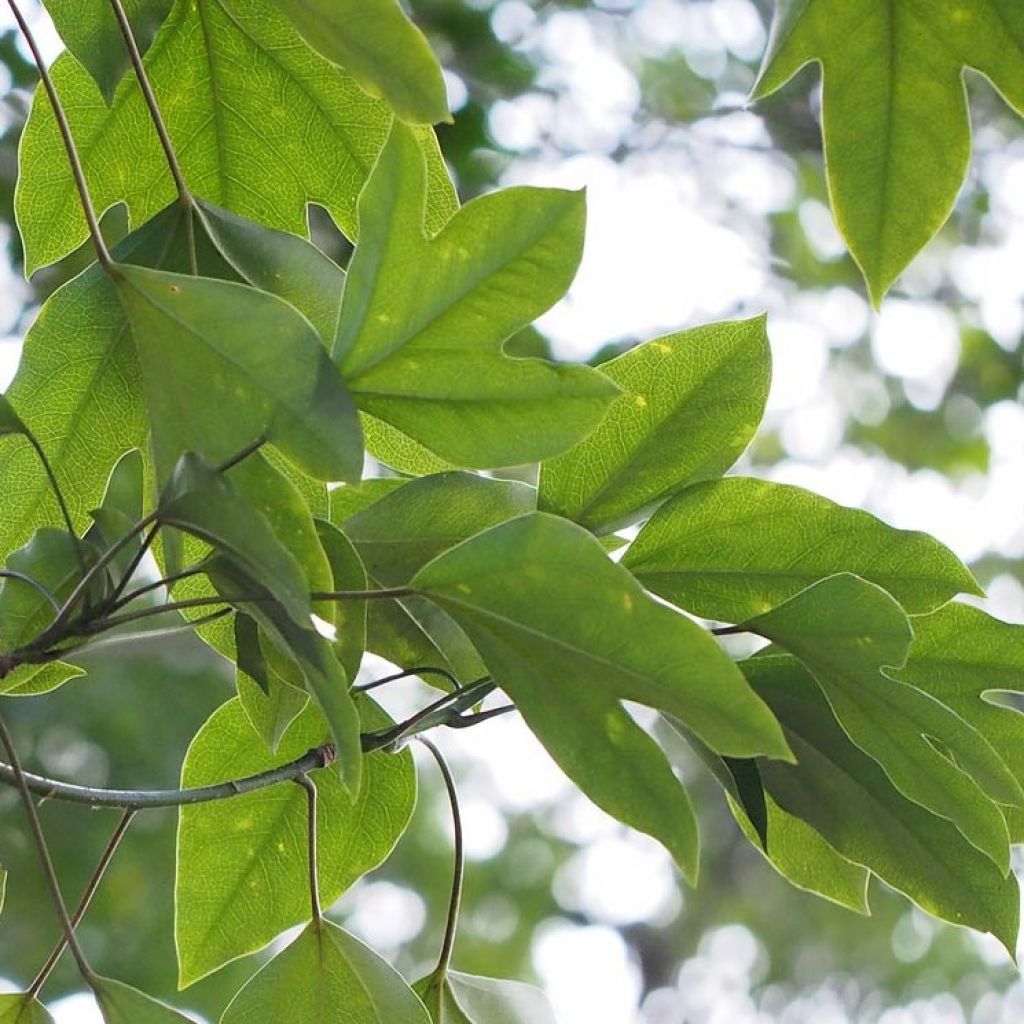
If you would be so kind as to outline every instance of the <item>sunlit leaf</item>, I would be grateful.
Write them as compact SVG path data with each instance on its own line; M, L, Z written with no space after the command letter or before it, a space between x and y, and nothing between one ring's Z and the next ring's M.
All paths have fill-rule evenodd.
M21 993L0 994L0 1024L55 1024L54 1019L42 1004L33 998Z
M306 919L310 909L307 862L307 794L296 784L284 783L228 800L185 807L180 811L176 891L176 933L181 985L189 985L229 961L266 945L281 931ZM405 828L415 801L415 775L409 754L377 753L367 755L364 782L357 801L352 804L335 772L329 769L311 773L318 792L319 877L322 900L329 905L363 874L384 860ZM290 761L326 740L326 731L320 714L311 705L294 720L272 756L252 729L237 699L219 707L192 741L182 769L182 786L200 786L253 774ZM386 728L391 722L366 697L359 700L367 729Z
M735 623L766 611L819 580L842 571L855 574L884 588L909 612L930 611L959 593L981 593L970 571L941 543L925 533L895 529L865 511L843 506L801 488L750 478L736 477L696 484L666 503L643 528L622 560L647 589L698 615Z
M744 673L782 722L787 739L797 758L797 764L763 760L759 766L766 789L779 805L817 830L842 856L865 867L934 916L993 934L1013 953L1020 910L1014 877L1004 877L992 860L968 842L952 824L902 796L875 762L853 745L835 719L819 687L794 659L784 656L762 656L743 662Z
M96 997L106 1024L192 1024L190 1018L148 995L124 983L105 978L97 978L93 986Z
M278 0L279 6L297 27L311 46L333 62L342 66L372 95L383 97L402 119L409 121L429 124L449 118L445 85L440 67L422 34L408 19L397 0Z
M360 241L349 267L334 354L361 410L394 426L438 456L457 465L481 468L528 462L561 452L592 429L619 389L590 368L504 357L501 343L560 299L574 276L581 255L585 212L583 194L554 190L514 188L473 200L431 238L423 221L428 168L411 129L396 123L359 203Z
M423 979L412 987L423 1000L435 1024L556 1024L554 1013L544 993L533 986L515 981L470 975L447 970L441 977L434 975Z
M148 74L189 185L201 198L271 227L306 235L308 202L323 204L350 238L356 234L356 197L384 142L392 118L388 106L367 96L345 72L311 51L277 6L260 0L178 0L144 59ZM174 198L174 185L134 76L124 78L109 109L88 73L69 55L56 60L51 71L81 153L92 198L100 212L124 201L132 226L144 223ZM22 139L16 205L29 274L75 249L86 237L86 226L49 101L39 89ZM431 192L427 217L438 228L455 208L454 192L430 129L421 129L416 136L429 161Z
M882 766L894 786L908 798L953 822L973 844L990 856L1004 872L1009 871L1009 848L1006 824L994 800L1021 805L1021 788L986 739L948 707L914 686L891 679L884 669L903 665L912 639L911 628L902 610L885 591L852 575L840 575L824 580L762 616L750 620L744 625L776 641L803 662L821 687L838 720L853 742Z
M612 405L598 427L569 452L543 464L540 482L540 509L563 515L600 532L623 525L695 480L719 476L735 462L752 437L763 415L771 374L771 359L764 317L751 320L713 324L650 341L601 366L600 371L622 388L622 394Z
M884 4L852 4L844 0L778 0L768 51L754 92L756 99L774 92L810 61L821 64L823 83L822 123L830 195L838 224L863 272L876 305L917 252L931 239L949 215L967 170L971 145L963 72L966 65L983 73L1018 112L1024 113L1024 11L1015 0L973 0L969 3L950 3L945 0L893 0Z

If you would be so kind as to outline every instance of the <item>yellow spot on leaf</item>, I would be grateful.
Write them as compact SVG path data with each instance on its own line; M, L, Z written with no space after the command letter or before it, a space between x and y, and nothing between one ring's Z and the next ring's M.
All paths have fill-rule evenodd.
M637 407L642 409L648 407L648 402L646 398L642 395L637 395L633 397Z

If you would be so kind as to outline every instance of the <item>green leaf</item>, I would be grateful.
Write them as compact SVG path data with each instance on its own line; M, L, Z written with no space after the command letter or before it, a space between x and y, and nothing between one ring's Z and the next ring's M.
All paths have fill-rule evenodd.
M62 661L55 661L44 664L30 664L22 665L6 675L0 683L0 693L8 697L35 696L52 691L68 681L86 675L85 670Z
M409 20L396 0L278 0L280 6L312 47L333 62L342 66L372 95L384 98L402 119L410 122L430 124L450 119L442 71L423 34Z
M267 519L233 487L223 474L212 468L199 456L188 452L178 460L159 503L157 513L161 524L180 529L202 539L272 594L298 625L309 625L312 611L309 594L310 584L298 562L279 540Z
M515 981L470 975L448 970L441 978L431 975L414 984L413 989L420 995L431 1014L434 1024L556 1024L554 1013L544 993L533 986Z
M344 272L314 245L296 234L271 229L207 202L199 201L198 212L206 231L222 255L244 280L254 287L273 294L287 301L302 313L314 327L324 344L330 345L336 332L344 279Z
M190 1018L148 995L126 984L106 978L97 978L93 984L94 991L106 1024L190 1024Z
M851 4L844 0L779 0L767 53L754 92L755 99L769 96L811 60L821 64L823 80L823 134L830 195L838 224L863 272L875 305L919 250L933 237L950 213L967 170L970 154L970 131L963 72L966 65L983 73L1018 112L1024 113L1024 13L1017 0L974 0L970 3L949 3L944 0L895 0L882 4Z
M136 338L150 418L158 479L164 479L176 457L186 450L197 451L213 463L223 461L264 435L305 471L321 479L358 479L362 466L362 440L351 397L308 320L277 296L230 282L184 276L123 265L116 268L115 281Z
M369 98L346 73L312 52L275 4L250 0L178 0L144 59L147 71L186 178L195 195L268 226L301 235L307 234L307 202L323 204L348 237L356 237L356 197L385 139L392 118L388 106ZM99 212L123 201L133 226L142 224L175 198L174 185L135 78L124 79L109 110L88 74L72 57L60 57L50 69L81 153L92 198ZM61 258L87 238L86 226L51 108L42 90L38 90L21 143L16 211L26 250L26 274ZM457 205L431 129L421 129L415 135L431 166L428 218L438 228Z
M334 650L348 677L355 680L366 647L367 625L367 601L334 601L316 603L314 607L318 614L336 628ZM318 536L330 563L332 575L332 589L336 591L360 591L368 589L367 573L359 553L346 535L327 521L319 520L316 525Z
M281 931L304 920L309 914L305 793L295 784L282 784L228 800L181 808L179 827L176 893L176 934L181 985L188 985L233 959L263 947ZM323 904L330 905L362 875L386 859L408 822L415 800L415 777L410 755L378 752L366 756L365 778L357 802L351 804L335 772L329 769L312 773L318 792L319 880ZM182 786L210 784L259 772L294 759L325 740L326 730L315 707L307 707L288 728L275 757L270 755L252 729L237 699L217 709L192 742L182 768ZM368 698L358 699L367 729L386 728L391 722Z
M0 436L13 435L27 435L27 429L18 414L5 395L0 394Z
M904 612L883 589L846 573L819 582L768 613L748 621L743 626L777 642L802 661L816 679L844 730L858 747L880 764L895 787L905 796L953 822L973 844L988 855L1005 873L1010 869L1007 827L995 800L1021 806L1024 793L991 745L970 725L936 699L910 685L893 680L883 670L904 664L913 634Z
M101 507L90 512L94 524L86 534L86 539L101 552L111 548L131 532L135 525L143 516L146 495L145 460L138 448L125 453L110 472ZM128 572L136 558L143 542L140 534L121 548L110 564L109 574L116 583Z
M604 532L626 524L695 480L719 476L733 464L753 437L763 414L771 377L771 358L764 317L749 320L720 323L674 334L643 344L602 365L599 370L623 389L597 429L570 451L542 465L539 508L566 516L593 530Z
M42 1004L35 999L21 993L0 994L0 1024L55 1024L54 1019Z
M622 561L649 590L697 615L735 623L766 611L819 580L841 572L851 572L884 588L909 612L931 611L959 592L982 593L970 572L944 545L925 533L895 529L866 512L843 506L799 487L740 477L700 483L684 491L662 507L642 529Z
M380 500L387 495L409 483L408 479L397 477L370 477L356 483L343 485L331 490L329 520L340 528L353 515Z
M355 938L328 921L311 923L289 946L261 969L239 992L225 1010L221 1024L352 1024L429 1024L429 1018L421 1002L394 968Z
M449 461L442 459L421 444L391 425L363 412L360 416L366 450L382 464L400 473L412 476L422 476L456 469Z
M43 0L45 6L67 48L88 71L108 103L112 100L116 87L130 67L128 52L109 0ZM142 50L170 11L173 0L122 0L124 10L132 27L134 37Z
M665 716L670 725L685 738L693 750L726 792L729 807L747 838L779 873L794 885L860 913L868 913L867 895L868 871L840 855L823 837L804 821L784 811L764 789L757 760L724 758L713 752L678 721L670 716Z
M110 470L126 451L147 446L147 428L139 366L124 310L106 273L94 265L50 295L26 337L19 370L7 394L34 429L64 493L74 523L83 525L104 494ZM61 522L60 511L36 453L24 439L0 438L0 477L6 485L0 490L0 559L26 541L37 527ZM113 248L116 259L181 269L187 265L181 207L176 203Z
M535 359L513 359L503 355L500 344L551 306L568 289L582 252L585 209L583 194L541 189L509 189L473 200L431 238L424 224L427 165L410 129L396 122L375 169L359 200L360 240L349 268L334 353L361 410L395 427L446 461L478 469L533 461L562 451L591 431L619 389L588 367L556 365Z
M567 718L561 687L577 682L595 693L633 701L675 714L716 751L737 756L790 756L776 721L746 684L733 663L702 628L646 595L626 570L610 561L597 541L583 529L557 517L538 513L522 516L481 533L430 562L413 578L412 586L446 610L468 633L499 683L517 703L520 682L531 693L542 684L546 702Z
M8 875L7 870L0 864L0 912L2 912L5 900Z
M1019 921L1019 896L1013 876L1007 877L951 824L901 795L876 763L854 746L836 721L821 690L793 658L768 655L750 659L741 665L752 685L769 704L783 725L787 739L798 759L794 766L766 760L758 765L767 791L785 810L810 824L844 857L865 867L930 913L945 920L995 934L1012 955Z
M1016 707L995 703L991 698L1000 694L1024 691L1024 626L1004 623L975 608L962 604L950 603L931 614L913 619L915 638L904 666L891 672L894 677L928 693L951 709L972 726L992 745L1017 780L1024 780L1024 719ZM1013 842L1024 840L1024 815L1017 807L1006 807Z

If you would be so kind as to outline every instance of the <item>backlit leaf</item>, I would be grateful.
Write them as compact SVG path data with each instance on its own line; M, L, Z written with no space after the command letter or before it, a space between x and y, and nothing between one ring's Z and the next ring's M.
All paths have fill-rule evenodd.
M691 612L708 618L737 622L770 609L818 580L843 571L855 574L882 587L910 612L930 611L958 593L982 593L970 572L947 547L925 533L895 529L865 511L842 506L802 488L750 478L737 477L695 484L666 503L643 528L622 560L647 589Z
M429 976L412 986L423 1000L435 1024L556 1024L554 1013L544 993L533 986L515 981L470 975L448 970L442 977Z
M42 1004L35 999L21 993L6 993L0 995L0 1024L55 1024L54 1019Z
M623 389L598 427L572 450L543 464L540 481L540 509L566 516L593 530L604 531L624 525L695 480L719 476L733 464L750 441L762 418L771 376L771 359L763 316L756 319L715 324L663 337L639 346L600 366L600 371Z
M266 945L281 931L304 920L309 912L306 829L307 797L296 784L284 783L228 800L185 807L180 811L176 892L176 932L181 985L189 985L229 961ZM384 860L407 825L415 800L415 775L409 754L376 753L367 755L364 781L357 802L351 803L336 773L329 769L311 773L318 790L319 875L322 900L328 906L360 876ZM199 786L253 774L290 761L326 740L326 730L317 709L308 706L288 728L275 755L270 755L250 725L237 699L218 708L192 741L182 769L182 786ZM369 699L360 697L360 708L367 729L385 728L391 723Z
M360 241L349 267L334 354L361 410L394 426L438 456L457 465L485 468L533 461L562 451L591 430L619 389L589 368L505 357L501 343L552 305L568 289L581 255L585 212L583 194L541 189L509 189L473 200L432 237L424 223L427 165L410 129L397 122L359 202Z
M106 1024L190 1024L191 1019L161 1002L135 988L120 982L105 978L97 978L94 984L94 991Z
M1024 112L1024 10L1016 0L973 0L969 3L940 0L890 0L886 3L852 4L844 0L778 0L767 54L753 94L759 99L775 91L807 63L815 61L822 65L823 91L822 118L829 191L839 227L863 271L876 305L916 253L931 239L949 215L967 170L970 153L970 131L963 72L966 65L983 73L1018 112Z

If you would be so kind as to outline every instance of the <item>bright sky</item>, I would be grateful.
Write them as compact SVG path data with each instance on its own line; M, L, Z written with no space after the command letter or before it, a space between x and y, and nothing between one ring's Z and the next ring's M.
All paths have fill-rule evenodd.
M887 401L875 377L836 379L829 368L828 353L848 345L870 325L873 352L880 369L905 381L913 403L926 410L939 402L959 358L958 324L946 310L914 298L948 264L959 288L978 303L979 324L1010 348L1024 326L1024 142L1001 148L976 169L991 189L995 230L986 244L925 252L905 277L906 298L888 300L878 315L848 289L801 297L771 275L766 216L789 203L795 186L789 162L770 151L758 118L741 110L673 135L659 148L617 163L609 155L638 108L637 85L602 33L583 14L566 12L541 25L522 0L502 0L493 11L494 25L510 43L545 55L557 97L534 95L495 106L490 127L497 140L512 146L541 146L541 158L515 163L505 182L588 188L589 226L583 266L568 297L540 320L560 356L584 358L610 339L654 336L713 319L768 310L775 369L768 419L781 430L789 457L772 470L774 478L804 485L843 502L871 508L898 526L929 530L969 561L989 551L1016 558L1024 556L1024 410L1005 401L984 413L982 427L992 447L991 471L955 482L928 471L912 473L839 442L846 413L884 417ZM597 923L583 928L559 919L541 929L534 962L564 1024L847 1024L841 1000L830 984L795 996L790 990L750 995L764 971L764 952L750 933L735 925L708 934L697 955L683 966L677 986L652 993L638 1017L639 975L615 926L675 912L679 896L673 870L661 847L618 826L578 795L520 723L507 718L444 739L462 764L474 765L462 784L470 859L492 857L506 842L502 811L551 806L562 834L587 844L555 881L556 896L567 910L583 910ZM600 6L630 13L626 28L652 53L680 46L697 65L716 67L728 50L749 59L765 44L760 22L749 0L608 0ZM424 923L420 898L394 886L370 882L348 897L354 929L386 952L408 940ZM0 270L0 390L17 366L16 317L25 291L11 270ZM878 1024L965 1024L959 1003L944 995L880 1015ZM800 210L801 223L822 259L836 258L843 250L827 208L810 200ZM933 926L910 909L893 955L910 961L925 953ZM1024 1019L1024 988L1017 987L1004 999L988 999L973 1024L1007 1024ZM1024 621L1024 596L1015 580L1003 576L992 586L990 609L1007 618ZM83 996L53 1006L58 1024L94 1024L99 1018ZM545 139L586 152L567 160L545 155ZM51 53L59 46L46 22L34 20ZM452 100L457 107L465 86L451 77ZM0 7L0 27L11 19Z

